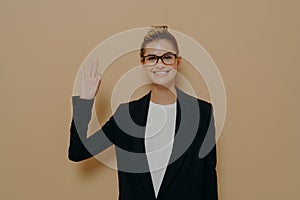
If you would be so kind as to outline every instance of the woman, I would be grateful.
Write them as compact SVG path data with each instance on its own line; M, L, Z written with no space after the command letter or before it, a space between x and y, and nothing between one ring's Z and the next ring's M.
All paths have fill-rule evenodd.
M195 98L184 93L175 86L175 78L181 59L176 39L168 30L166 26L160 26L151 28L144 38L140 53L141 63L151 82L151 91L146 95L138 100L120 105L115 113L105 124L101 129L91 136L87 138L87 128L90 120L93 103L101 82L101 77L97 72L98 62L92 64L88 72L83 72L80 97L73 97L73 118L71 128L71 136L69 150L69 159L73 161L80 161L91 157L99 153L111 145L115 144L118 169L119 187L119 199L124 200L161 199L159 200L187 199L218 200L216 166L216 150L214 136L214 130L211 104L202 100ZM204 157L199 157L199 152L204 140L209 141L212 146Z

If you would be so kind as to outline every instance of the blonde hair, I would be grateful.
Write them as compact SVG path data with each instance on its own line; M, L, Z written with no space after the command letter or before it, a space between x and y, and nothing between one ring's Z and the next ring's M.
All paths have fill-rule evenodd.
M168 26L164 25L160 26L151 26L150 30L147 33L144 37L141 47L140 52L140 56L143 57L145 52L145 46L149 43L153 41L160 40L168 40L173 46L177 54L179 53L179 50L178 45L176 39L168 30Z

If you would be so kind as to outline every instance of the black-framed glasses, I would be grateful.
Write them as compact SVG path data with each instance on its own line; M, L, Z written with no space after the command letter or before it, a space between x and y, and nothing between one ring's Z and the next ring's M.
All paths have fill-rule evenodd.
M156 65L158 63L159 59L163 62L163 64L167 65L171 65L175 64L176 60L178 57L178 55L170 52L168 52L160 56L158 56L153 54L145 55L147 56L142 56L142 60L145 65L152 66Z

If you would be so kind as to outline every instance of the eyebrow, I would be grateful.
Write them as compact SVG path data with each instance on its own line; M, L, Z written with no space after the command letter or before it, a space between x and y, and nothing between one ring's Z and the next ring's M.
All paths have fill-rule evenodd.
M163 56L169 54L178 55L171 52L167 52L161 55L152 54L144 55L144 57L149 56Z
M159 56L155 54L147 54L149 55L144 55L144 57L149 56ZM162 55L164 55L163 53Z

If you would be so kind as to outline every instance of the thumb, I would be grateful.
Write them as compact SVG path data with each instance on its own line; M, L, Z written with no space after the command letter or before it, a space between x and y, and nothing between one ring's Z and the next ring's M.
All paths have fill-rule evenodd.
M102 74L101 73L97 73L95 77L96 78L99 80L103 79L102 78Z

